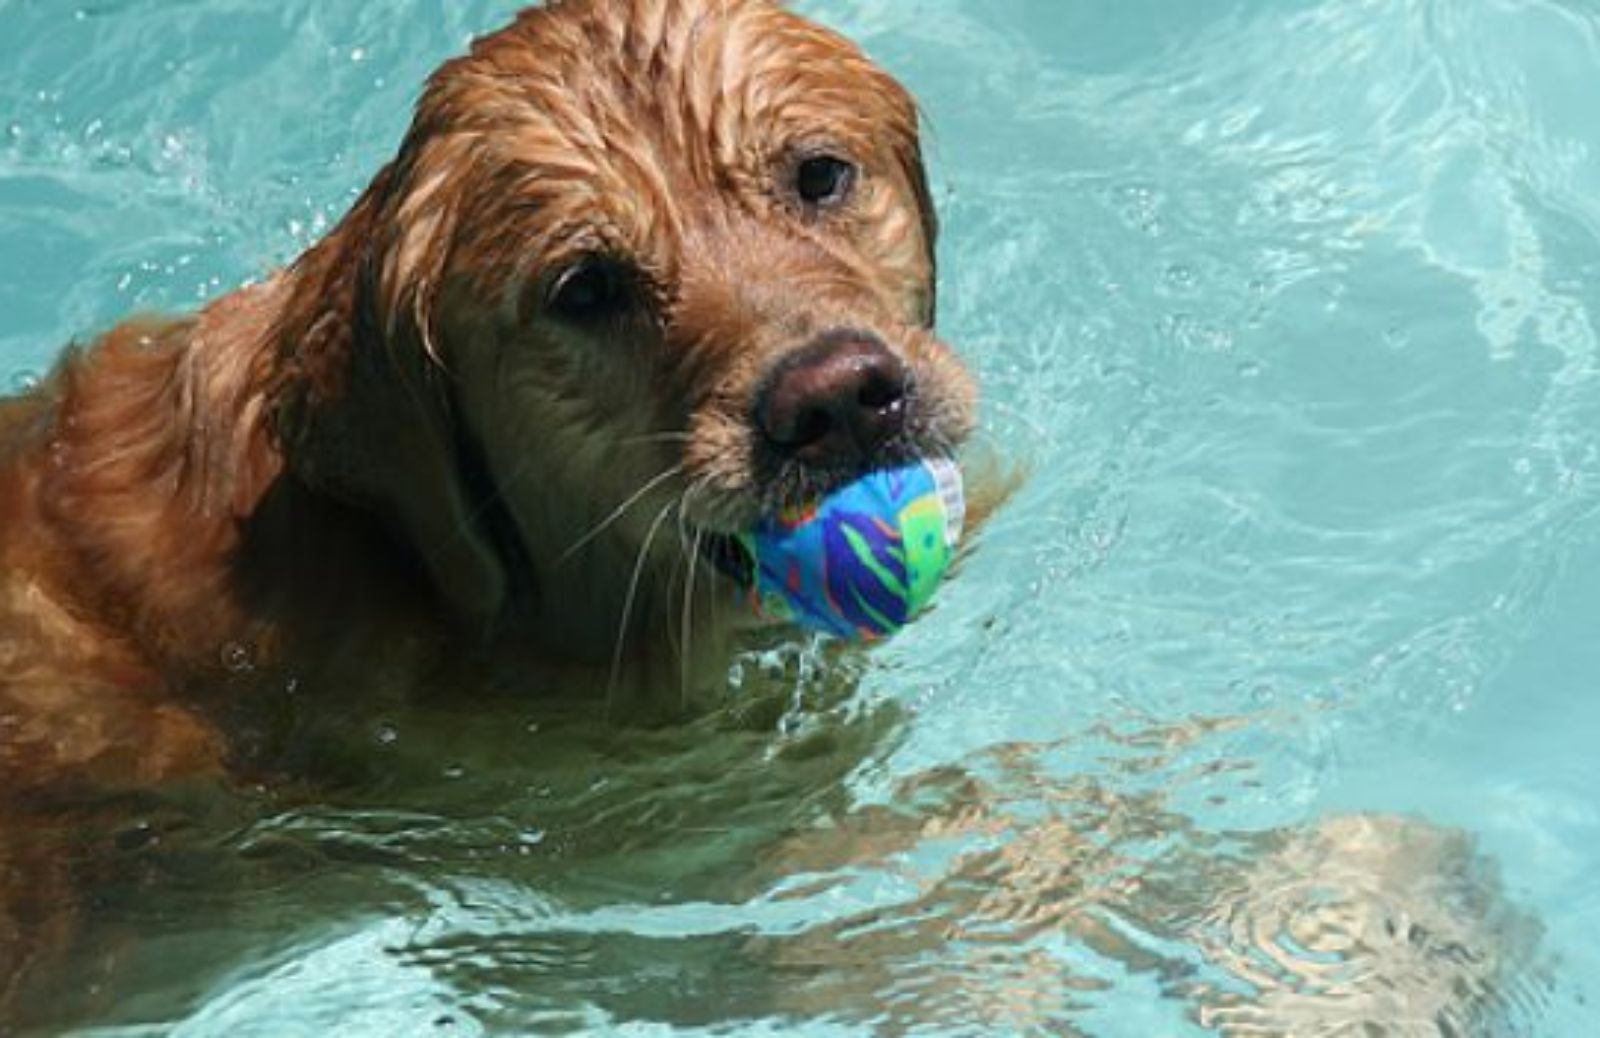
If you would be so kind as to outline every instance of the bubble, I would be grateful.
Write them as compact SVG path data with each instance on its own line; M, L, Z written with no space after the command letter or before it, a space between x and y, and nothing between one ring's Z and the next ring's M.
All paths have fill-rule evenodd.
M463 778L466 774L466 768L462 765L458 763L452 763L445 766L442 771L443 776L447 779L456 780Z
M374 730L375 741L382 746L392 746L398 741L399 735L398 727L390 722L380 722Z
M1181 312L1167 315L1158 322L1157 329L1160 334L1187 349L1217 353L1231 349L1234 343L1234 336L1231 331L1192 313Z
M1194 288L1198 281L1197 273L1193 268L1181 263L1176 263L1167 267L1163 275L1164 281L1169 288L1179 291L1188 291Z
M38 388L41 382L40 375L34 371L25 369L13 373L9 381L10 390L14 393L20 394L30 392Z
M241 673L251 671L254 666L253 655L250 647L242 643L230 642L224 645L220 652L220 660L225 669L233 673Z

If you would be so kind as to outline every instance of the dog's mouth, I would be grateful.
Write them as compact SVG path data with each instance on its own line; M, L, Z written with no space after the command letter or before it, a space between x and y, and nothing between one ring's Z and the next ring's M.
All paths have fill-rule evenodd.
M891 351L878 336L851 327L824 334L779 360L752 387L696 414L686 431L687 453L681 460L687 486L682 509L695 534L695 553L740 588L749 588L766 562L754 556L759 533L787 517L810 512L839 493L851 492L877 474L952 458L971 429L972 385L963 368L934 343L919 350Z

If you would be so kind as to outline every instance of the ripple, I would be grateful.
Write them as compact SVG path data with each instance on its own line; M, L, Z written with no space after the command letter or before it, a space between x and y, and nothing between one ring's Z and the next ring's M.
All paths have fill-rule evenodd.
M1257 1034L1415 1036L1501 1033L1511 1020L1534 1020L1549 997L1549 980L1532 964L1539 928L1499 896L1497 880L1463 835L1395 818L1365 816L1330 820L1310 832L1293 835L1255 864L1217 904L1199 928L1200 947L1231 977L1226 989L1207 996L1199 1019L1227 1035ZM1242 984L1249 994L1227 993Z

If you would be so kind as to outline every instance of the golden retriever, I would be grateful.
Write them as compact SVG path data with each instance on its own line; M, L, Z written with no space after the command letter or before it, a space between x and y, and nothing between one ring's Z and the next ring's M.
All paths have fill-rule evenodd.
M44 820L107 793L267 769L277 749L255 731L283 693L358 697L426 683L457 689L595 668L587 686L678 687L728 658L734 580L712 564L731 530L871 467L954 451L972 427L973 383L933 328L935 220L920 158L916 107L903 88L846 40L765 0L554 0L477 43L430 78L403 144L338 226L288 267L185 318L136 318L66 357L39 391L0 404L0 990L18 975L57 918L46 906L67 895Z

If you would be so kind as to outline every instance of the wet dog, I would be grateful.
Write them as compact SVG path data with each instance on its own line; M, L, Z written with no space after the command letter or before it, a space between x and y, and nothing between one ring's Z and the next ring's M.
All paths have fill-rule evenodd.
M762 515L875 467L954 451L972 426L973 384L933 329L935 221L920 157L916 109L905 91L850 43L766 0L556 0L480 41L431 77L404 142L337 228L288 267L185 318L132 320L66 357L38 392L0 404L0 791L0 892L56 882L20 838L59 802L252 770L273 755L259 715L281 690L356 697L428 683L460 687L591 669L626 671L641 689L727 660L729 580L712 565L726 536ZM38 930L14 897L0 896L0 977L15 976Z

